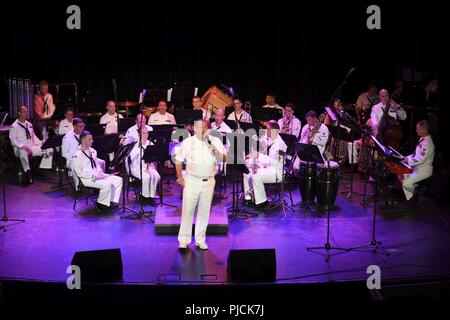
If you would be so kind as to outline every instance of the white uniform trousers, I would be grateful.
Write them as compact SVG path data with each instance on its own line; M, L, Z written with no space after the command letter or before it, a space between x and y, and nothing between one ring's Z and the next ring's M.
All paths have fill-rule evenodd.
M351 164L357 164L358 162L358 151L356 146L356 142L353 143L353 144L350 142L347 143L348 155L348 163ZM353 163L352 160L352 146L353 148Z
M256 173L244 174L243 179L245 199L250 200L251 199L250 192L252 192L254 197L254 201L257 205L267 201L267 198L264 183L271 183L280 182L282 178L281 174L277 176L275 167L268 167L266 168L258 168Z
M14 148L14 152L16 157L19 157L21 164L23 168L24 172L30 170L29 157L29 153L21 149ZM51 169L52 167L52 155L48 155L47 157L43 157L40 164L40 168L47 169ZM45 154L45 152L38 146L30 146L32 147L28 147L32 150L32 155L33 157L46 155Z
M183 242L187 244L191 243L193 221L195 210L198 206L197 212L197 216L195 228L195 243L205 243L207 226L210 214L211 205L214 193L215 181L214 177L207 179L207 181L202 181L203 179L194 177L194 176L187 174L185 178L185 186L183 190L182 211L181 223L178 238L179 242Z
M116 203L119 203L120 196L122 189L123 182L122 178L117 176L111 175L107 175L104 179L96 180L95 182L91 179L81 179L84 186L93 188L100 189L100 192L98 197L97 202L106 206L110 206L110 202L112 201Z
M417 166L412 174L405 174L402 183L403 190L405 195L406 199L409 200L411 199L414 193L415 189L417 183L428 178L432 176L433 168L424 168L418 169Z
M142 195L147 198L149 197L154 198L156 194L157 188L157 186L160 180L160 176L156 169L151 169L147 172L143 170L142 173L142 177L143 183ZM140 177L140 171L139 167L131 169L131 172L134 177L139 179Z

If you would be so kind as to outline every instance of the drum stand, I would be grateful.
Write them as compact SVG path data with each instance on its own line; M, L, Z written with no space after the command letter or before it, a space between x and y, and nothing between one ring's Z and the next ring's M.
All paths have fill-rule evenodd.
M314 252L317 250L324 250L326 251L324 255L327 263L329 261L329 257L333 255L328 252L331 250L335 250L343 252L349 252L351 249L336 247L331 246L330 241L330 210L328 206L327 207L326 211L327 213L327 240L323 247L307 247L306 250L309 251ZM334 254L335 255L339 253Z

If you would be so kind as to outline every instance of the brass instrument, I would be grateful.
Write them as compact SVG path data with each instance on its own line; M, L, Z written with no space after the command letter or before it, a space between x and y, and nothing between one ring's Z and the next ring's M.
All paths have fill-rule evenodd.
M311 144L313 143L315 136L319 131L322 124L322 123L318 121L315 125L311 126L309 126L308 131L308 143Z
M251 111L252 107L251 102L247 101L248 102L245 102L243 110L250 114L251 114Z

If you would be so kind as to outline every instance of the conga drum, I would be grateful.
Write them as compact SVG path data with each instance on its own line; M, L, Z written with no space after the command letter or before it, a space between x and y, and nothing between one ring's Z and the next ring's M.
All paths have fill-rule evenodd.
M323 164L318 164L317 167L316 183L317 203L319 210L330 210L333 206L336 199L338 189L339 179L339 164L333 161L327 162Z
M299 178L299 184L300 192L302 200L302 205L309 205L314 204L314 201L316 194L315 182L316 178L316 163L310 163L302 162L300 163Z

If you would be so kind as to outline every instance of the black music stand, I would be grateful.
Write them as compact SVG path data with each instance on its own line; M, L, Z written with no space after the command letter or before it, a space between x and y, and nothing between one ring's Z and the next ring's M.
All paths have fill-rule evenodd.
M169 102L171 102L175 103L180 106L183 110L186 106L185 107L185 102L187 99L190 103L191 100L194 96L195 88L192 86L183 86L181 87L174 87L172 91L171 98Z
M129 144L121 146L117 152L115 156L113 161L113 165L116 166L122 167L122 179L126 180L126 183L129 183L128 178L128 174L126 171L126 167L125 163L131 151L136 143L137 142L134 142ZM126 195L125 186L123 186L122 191L122 207L117 210L119 210L123 213L125 213L125 211L129 211L135 214L138 214L138 211L135 210L126 206Z
M243 156L244 153L247 154L242 148L242 142L244 142L244 148L250 148L250 143L246 146L244 134L235 133L231 134L226 134L227 139L233 147L234 152L232 161L227 160L227 170L230 174L232 182L232 206L226 209L227 211L232 213L228 217L233 221L239 219L247 219L254 216L259 215L256 213L247 211L241 208L239 202L239 197L242 191L238 188L240 184L242 187L242 180L237 177L242 177L243 173L247 174L251 172L248 169L245 164L245 160Z
M149 133L149 140L152 141L153 145L148 146L144 153L143 158L146 163L158 162L162 167L166 160L170 160L170 152L169 152L172 130L161 130L159 131L153 131ZM172 204L164 203L163 199L163 195L164 189L163 187L164 175L160 174L159 191L159 195L160 199L159 206L162 207L163 205L171 207L178 207Z
M183 109L176 109L175 112L175 118L177 119L177 123L185 125L192 125L197 120L201 120L203 116L202 111L203 110Z
M376 239L376 220L378 209L378 194L375 194L374 200L374 204L372 212L373 213L372 226L372 237L370 243L350 248L349 250L356 251L361 249L373 247L373 252L379 254L389 256L390 254L382 247L382 243ZM371 157L370 162L373 163L374 161L374 152L376 148L383 154L389 153L390 148L387 148L382 144L371 134L371 138L375 144L371 151ZM366 205L365 200L366 202L366 188L367 178L364 188L364 206ZM377 193L379 188L379 184L377 179L375 186L375 193Z
M252 110L253 116L253 120L259 122L266 122L272 120L278 120L282 118L283 116L283 112L281 109L271 108L267 108L257 107Z
M144 211L144 208L142 196L143 185L142 170L142 161L140 161L140 173L141 189L140 206L140 210L138 211L128 208L125 207L125 209L130 211L134 213L131 214L126 216L122 216L120 217L121 219L132 220L141 220L144 218L149 220L154 223L153 216L153 211ZM125 146L126 147L130 145L133 145L133 147L130 147L128 153L124 158L123 158L125 162L131 152L136 143L140 143L140 139L139 141ZM141 160L143 156L142 153L142 148L140 148L140 154ZM123 194L124 198L126 197ZM149 145L147 148L150 147ZM126 152L123 153L126 154ZM125 201L122 202L125 203Z
M296 150L300 160L307 162L319 163L323 164L325 162L322 155L318 147L319 146L307 144L297 143L295 144ZM336 247L332 247L330 243L330 211L328 205L326 209L327 215L327 238L326 242L323 247L307 247L305 250L315 252L315 250L325 250L326 252L324 255L327 262L330 256L329 250L344 251L348 253L349 249Z
M62 142L64 135L57 135L47 139L40 149L44 150L47 149L52 149L57 150L55 149L62 146ZM56 152L57 156L57 162L59 167L60 167L58 171L58 178L57 185L52 187L51 189L53 190L58 189L65 186L70 184L63 184L63 179L62 174L64 170L61 168L62 160L62 156L61 152Z
M118 124L118 132L121 133L126 133L127 130L131 127L136 124L135 118L126 118L120 119L119 117Z

